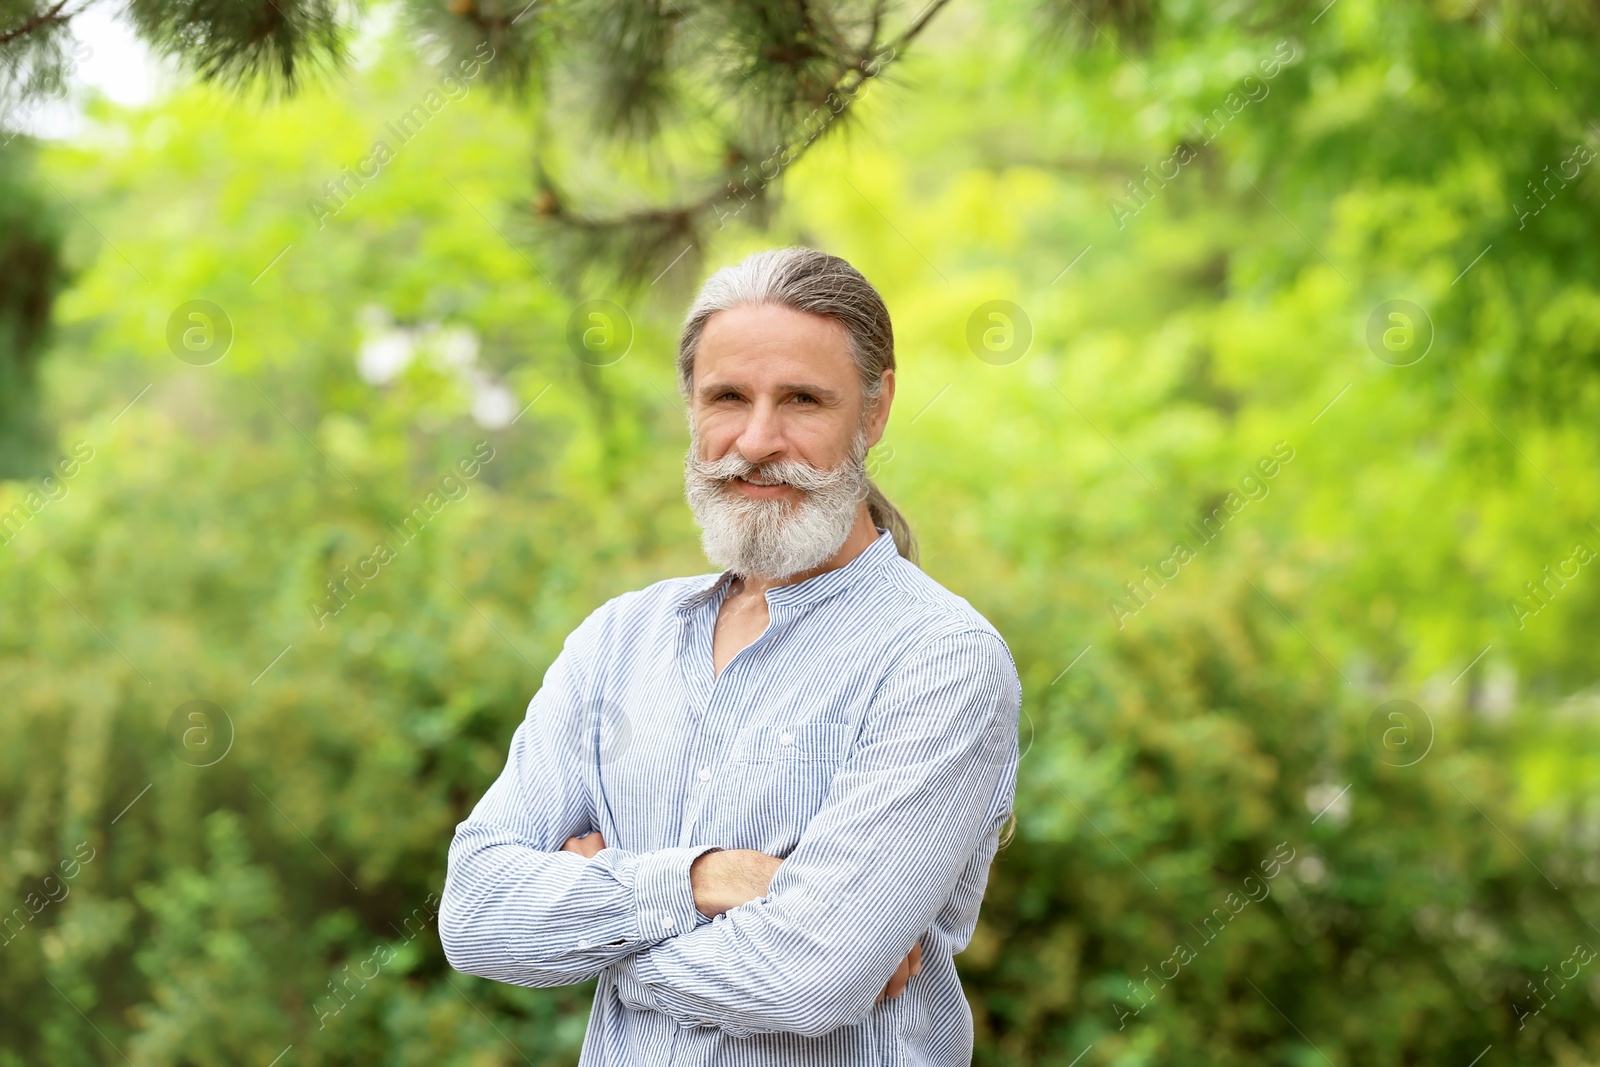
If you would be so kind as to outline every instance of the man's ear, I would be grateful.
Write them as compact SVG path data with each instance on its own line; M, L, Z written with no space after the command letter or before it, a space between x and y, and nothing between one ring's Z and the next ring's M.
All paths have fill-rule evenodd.
M868 420L868 447L875 446L881 439L886 428L895 391L895 371L891 368L884 371L881 376L882 387Z

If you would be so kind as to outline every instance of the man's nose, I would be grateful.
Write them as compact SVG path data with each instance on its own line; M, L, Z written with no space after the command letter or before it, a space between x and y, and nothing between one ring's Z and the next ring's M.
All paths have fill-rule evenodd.
M735 443L741 454L749 462L756 465L783 457L786 448L781 417L772 405L758 404L752 406L748 420Z

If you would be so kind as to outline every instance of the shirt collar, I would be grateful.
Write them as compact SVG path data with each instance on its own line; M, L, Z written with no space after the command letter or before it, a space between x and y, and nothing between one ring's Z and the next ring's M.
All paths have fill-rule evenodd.
M898 553L892 533L876 526L878 533L877 539L848 563L800 582L780 586L767 590L766 597L769 607L791 609L813 604L828 598L858 582L874 571L890 562ZM719 598L737 576L729 569L702 584L694 585L677 603L676 610L680 615L687 614Z

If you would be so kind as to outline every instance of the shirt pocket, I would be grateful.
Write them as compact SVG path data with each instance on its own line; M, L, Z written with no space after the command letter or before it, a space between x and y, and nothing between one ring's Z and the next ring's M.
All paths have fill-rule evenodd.
M737 735L725 767L705 799L700 818L701 840L728 848L748 848L783 857L792 851L814 814L821 807L835 773L847 757L856 729L847 722L814 721L806 723L748 727Z
M730 763L749 765L803 763L826 763L836 766L841 763L853 737L854 727L848 722L829 719L796 724L783 724L749 727L738 735Z

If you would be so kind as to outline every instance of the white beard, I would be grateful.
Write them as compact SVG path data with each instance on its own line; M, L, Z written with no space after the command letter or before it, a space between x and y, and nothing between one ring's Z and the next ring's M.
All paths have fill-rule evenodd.
M685 465L686 497L703 532L702 546L710 562L743 577L752 576L778 581L822 565L841 548L856 523L859 502L867 495L868 478L863 464L867 450L865 429L858 430L846 459L829 471L795 460L782 460L758 466L751 464L734 448L718 461L702 461L699 435L691 426L691 442ZM795 505L786 500L749 497L728 484L734 476L785 482L803 491L802 499Z

